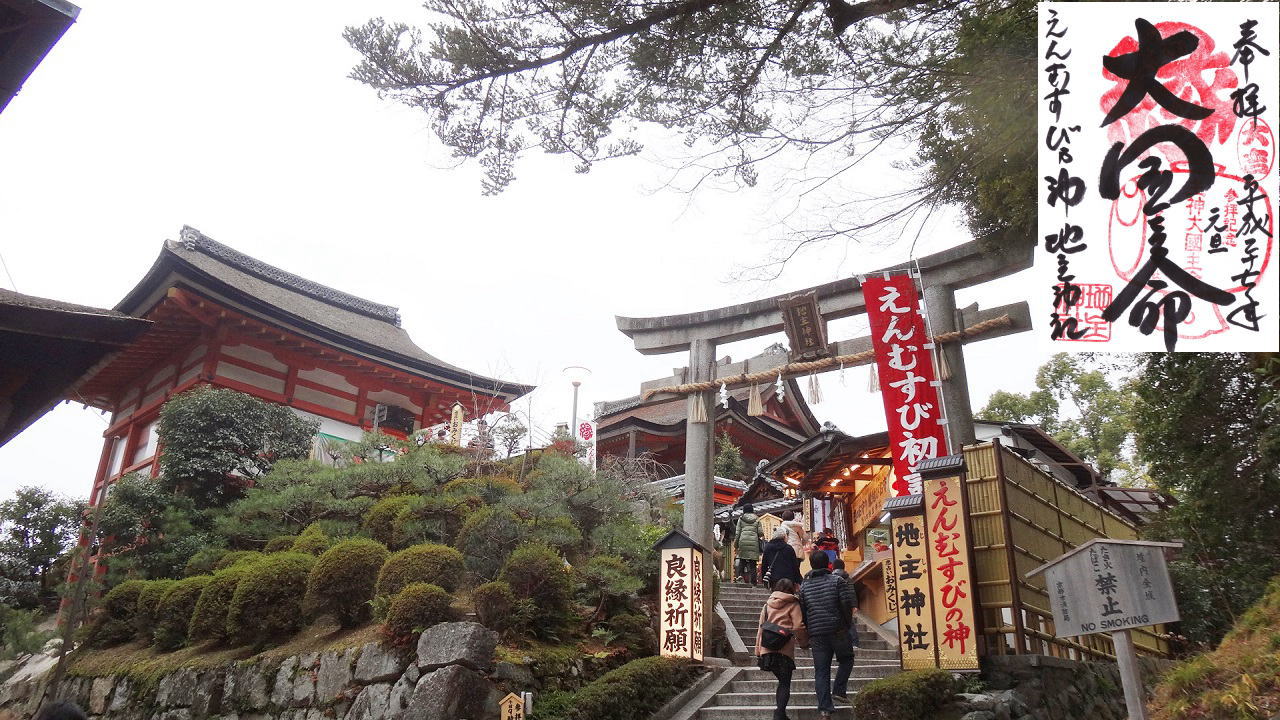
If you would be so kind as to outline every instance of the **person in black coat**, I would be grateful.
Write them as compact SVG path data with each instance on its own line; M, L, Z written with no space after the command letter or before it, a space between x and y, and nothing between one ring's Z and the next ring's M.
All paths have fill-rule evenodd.
M799 587L802 579L799 560L786 540L786 534L784 529L780 528L775 531L770 540L764 546L762 557L762 566L767 577L766 584L772 583L784 578L789 579Z

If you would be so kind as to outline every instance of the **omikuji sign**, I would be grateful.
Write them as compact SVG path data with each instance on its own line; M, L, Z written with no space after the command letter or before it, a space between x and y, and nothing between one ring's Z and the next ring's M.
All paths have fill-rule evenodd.
M704 639L703 632L706 601L703 590L704 550L681 531L672 531L655 545L660 552L659 575L660 624L658 641L661 655L699 661L703 659Z

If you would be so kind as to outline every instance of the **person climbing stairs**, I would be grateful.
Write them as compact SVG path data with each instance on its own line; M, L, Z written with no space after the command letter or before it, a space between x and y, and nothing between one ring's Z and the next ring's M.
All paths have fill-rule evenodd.
M767 589L736 583L724 583L721 588L719 601L752 657L740 661L743 666L730 669L731 679L706 699L693 717L697 720L771 720L774 707L776 681L772 673L755 668L754 646L761 610L770 593ZM849 686L851 697L861 687L875 679L900 672L900 656L898 650L862 621L858 621L859 648L855 648L855 663ZM808 649L797 649L788 716L792 720L819 720L812 654ZM838 703L833 718L853 717L848 703Z

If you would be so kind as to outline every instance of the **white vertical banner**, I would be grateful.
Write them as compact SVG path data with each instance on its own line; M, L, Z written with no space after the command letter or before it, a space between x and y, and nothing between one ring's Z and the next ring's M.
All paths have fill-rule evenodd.
M593 421L585 420L580 420L575 431L575 439L577 443L586 446L587 452L585 459L588 465L594 470L597 466L596 447L597 443L596 436L596 425Z
M1274 250L1274 200L1277 190L1275 131L1280 100L1280 41L1275 3L1141 2L1102 3L1042 2L1038 20L1038 246L1035 262L1039 277L1032 314L1050 320L1037 331L1050 351L1274 351L1280 349L1280 282Z

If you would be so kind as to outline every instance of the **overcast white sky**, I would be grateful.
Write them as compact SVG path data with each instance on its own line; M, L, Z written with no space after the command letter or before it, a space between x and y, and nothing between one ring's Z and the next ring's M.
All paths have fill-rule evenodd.
M683 355L642 357L615 327L614 315L644 316L701 310L797 289L906 259L911 238L884 248L836 244L802 257L775 283L727 283L734 268L754 264L774 249L776 195L766 173L760 187L733 193L711 190L692 197L658 188L665 176L652 156L609 162L583 177L558 158L531 156L519 167L517 184L500 197L482 197L477 167L452 168L420 113L390 104L346 76L357 57L341 38L342 28L377 15L416 21L423 13L411 0L285 1L83 0L80 17L0 117L0 248L14 281L0 274L0 284L30 294L103 307L113 307L148 269L163 243L188 223L215 239L284 269L375 301L399 306L408 332L426 351L469 369L540 386L531 399L535 423L545 430L568 419L571 389L560 373L565 365L586 365L595 373L582 387L581 414L589 414L592 401L635 395L641 382L686 364ZM0 450L0 499L21 484L38 483L75 496L87 495L106 422L96 411L63 404ZM968 345L967 359L975 408L997 389L1027 391L1044 357L1031 333ZM884 430L883 411L863 369L822 376L823 398L814 413L853 433ZM959 294L960 304L999 305L1031 296L1029 272ZM955 223L943 217L929 224L915 247L920 256L969 239ZM868 193L898 181L886 160L858 175ZM832 324L833 340L863 334L866 316ZM733 344L719 351L740 360L780 337Z

